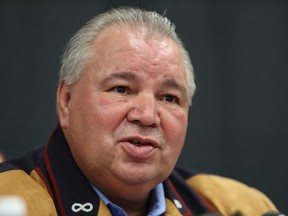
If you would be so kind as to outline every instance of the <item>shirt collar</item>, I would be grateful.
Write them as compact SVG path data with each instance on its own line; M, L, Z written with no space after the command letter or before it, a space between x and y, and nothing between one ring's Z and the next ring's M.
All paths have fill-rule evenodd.
M150 210L147 216L158 216L164 213L166 209L166 204L165 199L164 188L162 183L161 183L157 185L152 191L151 197L149 203L150 201ZM120 215L127 215L123 209L110 201L100 190L93 185L91 184L93 188L98 195L109 208L111 212L118 212L118 213L122 212L122 214L117 214Z

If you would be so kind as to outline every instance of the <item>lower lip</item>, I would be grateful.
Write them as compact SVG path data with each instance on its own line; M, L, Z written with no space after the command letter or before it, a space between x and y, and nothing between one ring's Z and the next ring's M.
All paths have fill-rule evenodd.
M156 148L150 145L139 146L132 144L129 142L122 142L121 144L127 154L135 158L144 159L145 159L152 155Z

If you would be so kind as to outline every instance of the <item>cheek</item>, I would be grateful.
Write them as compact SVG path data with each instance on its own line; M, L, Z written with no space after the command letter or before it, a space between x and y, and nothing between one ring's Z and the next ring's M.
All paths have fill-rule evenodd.
M180 152L184 144L185 140L188 123L188 118L186 114L184 113L175 113L177 114L172 114L169 118L167 114L163 123L163 129L167 139L169 149L174 153L174 152L180 154Z
M186 133L187 129L187 115L185 115L185 113L178 114L180 113L171 115L171 113L164 115L166 119L162 121L162 128L165 135L167 144L164 149L161 159L161 164L162 170L166 170L168 174L169 173L170 173L175 165L179 157L183 147L185 140Z
M70 112L70 122L71 130L75 133L79 132L81 137L84 139L92 138L97 131L102 130L108 130L107 126L111 121L111 108L113 106L109 100L104 97L101 97L94 93L89 92L84 95L78 95L72 100Z
M101 161L108 161L113 158L111 148L113 148L113 138L111 135L121 120L120 113L121 108L115 105L112 100L104 96L95 94L94 95L90 94L76 101L73 105L73 113L71 116L71 123L70 142L73 143L72 148L74 149L75 155L79 164L85 164L81 167L86 167L95 166L95 161L100 164L97 160L101 158ZM108 157L102 159L102 155L108 155ZM100 144L105 143L105 146Z
M104 133L112 132L121 122L125 117L127 113L127 103L124 101L120 101L116 99L116 100L110 96L105 94L99 94L87 100L86 108L84 108L85 110L85 119L88 123L89 121L89 126L92 127L98 131Z

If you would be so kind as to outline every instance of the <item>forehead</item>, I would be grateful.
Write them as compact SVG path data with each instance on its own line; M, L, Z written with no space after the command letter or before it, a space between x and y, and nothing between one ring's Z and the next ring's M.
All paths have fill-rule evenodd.
M94 69L97 65L98 73L105 67L105 73L109 73L109 70L116 69L112 67L119 69L139 70L152 71L158 73L165 70L169 71L175 75L183 77L187 81L183 58L180 54L179 49L175 42L169 38L157 35L152 38L148 38L142 29L133 29L114 27L109 27L102 32L101 32L93 42L91 48L90 60L87 64L93 65Z
M129 51L140 54L143 49L145 49L146 54L152 57L157 58L165 57L172 62L177 61L178 64L183 64L183 60L180 54L179 49L175 42L171 39L167 37L161 36L157 34L153 37L149 37L145 34L145 30L142 28L136 28L132 29L128 27L123 26L123 28L112 26L102 31L93 42L92 45L92 53L101 52L101 54L106 54L117 53L126 54L121 52ZM149 51L149 53L146 52Z

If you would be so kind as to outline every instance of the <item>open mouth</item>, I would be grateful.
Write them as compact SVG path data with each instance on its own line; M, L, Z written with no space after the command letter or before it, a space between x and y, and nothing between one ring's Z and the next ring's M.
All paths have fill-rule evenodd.
M145 159L151 157L151 156L159 147L157 141L155 141L152 139L148 138L144 138L130 137L131 138L124 139L120 142L123 149L130 157L141 159Z
M132 139L134 140L129 140L130 143L140 147L143 146L144 146L148 145L153 146L152 143L148 142L144 142L137 140Z

